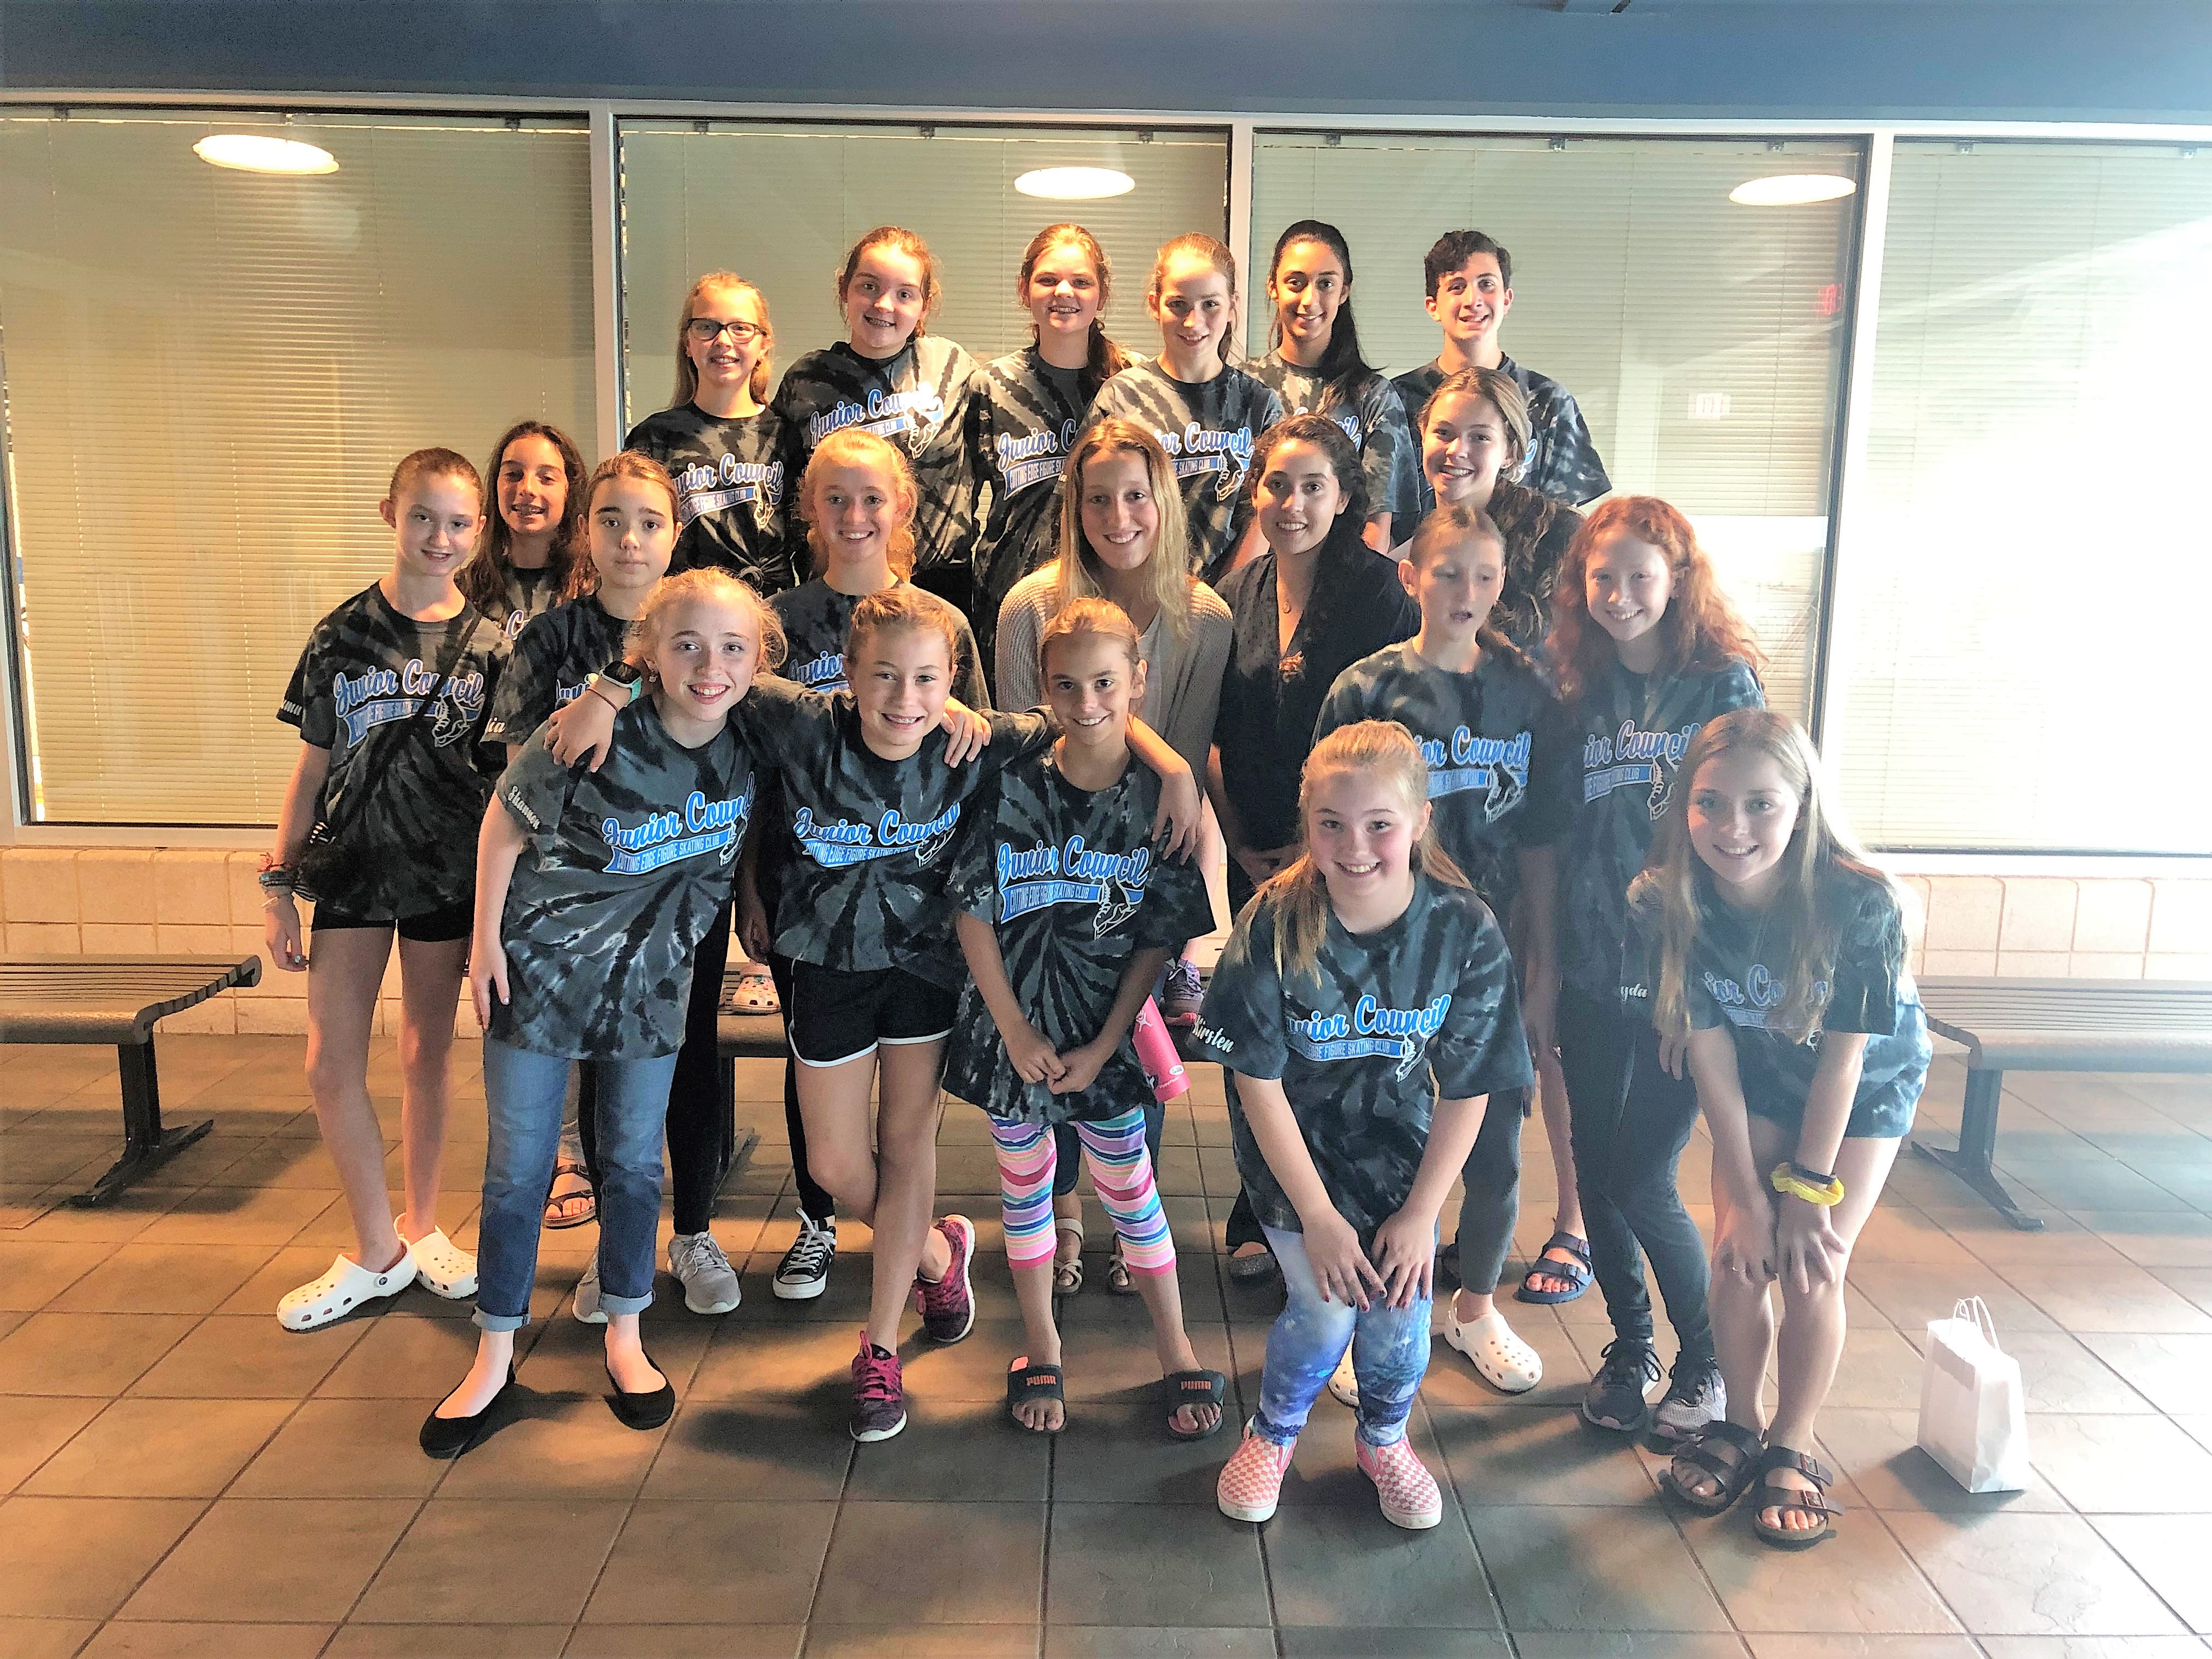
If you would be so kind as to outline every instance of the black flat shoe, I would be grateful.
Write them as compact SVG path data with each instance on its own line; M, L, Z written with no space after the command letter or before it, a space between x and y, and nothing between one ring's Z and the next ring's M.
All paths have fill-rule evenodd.
M425 1419L417 1438L424 1454L438 1459L455 1459L471 1449L481 1436L491 1417L516 1382L515 1370L511 1364L508 1377L481 1410L466 1417L440 1417L435 1410Z
M665 1371L661 1371L665 1381L659 1389L644 1392L628 1392L622 1389L609 1367L607 1374L613 1390L609 1401L616 1417L626 1426L637 1431L648 1431L664 1425L672 1415L676 1399L672 1384L667 1382ZM647 1363L660 1370L649 1354L640 1349Z

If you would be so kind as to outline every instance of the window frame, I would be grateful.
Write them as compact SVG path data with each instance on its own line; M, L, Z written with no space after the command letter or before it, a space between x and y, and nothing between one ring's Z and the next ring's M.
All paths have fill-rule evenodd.
M1202 129L1225 131L1229 143L1224 198L1229 242L1250 286L1254 145L1257 133L1426 133L1519 137L1710 137L1754 140L1819 139L1863 145L1853 277L1844 300L1845 341L1831 473L1831 503L1811 683L1811 729L1825 748L1848 737L1834 729L1828 684L1850 666L1838 658L1832 620L1851 580L1849 527L1866 501L1866 445L1892 155L1899 138L2212 143L2212 124L2008 120L1710 119L1358 114L1253 110L1090 112L1052 109L910 107L854 112L841 121L822 105L766 102L251 93L198 99L167 93L109 91L66 98L0 88L0 110L109 111L209 116L283 113L411 113L429 116L554 116L583 119L590 125L595 388L602 430L619 432L623 399L618 122L629 119L846 125L865 124ZM27 823L31 764L20 638L20 585L12 447L0 423L0 602L6 605L4 646L0 646L0 846L255 848L265 844L267 828ZM2097 875L2203 875L2212 854L2156 856L2061 848L2024 850L1883 848L1918 870L2028 874L2094 865Z

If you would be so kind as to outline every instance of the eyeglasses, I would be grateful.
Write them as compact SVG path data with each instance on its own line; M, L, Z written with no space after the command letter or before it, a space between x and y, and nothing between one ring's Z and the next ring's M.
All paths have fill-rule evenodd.
M707 318L691 318L685 327L690 339L702 344L714 343L725 331L728 333L732 343L742 347L763 336L764 330L758 325L744 320L720 322Z

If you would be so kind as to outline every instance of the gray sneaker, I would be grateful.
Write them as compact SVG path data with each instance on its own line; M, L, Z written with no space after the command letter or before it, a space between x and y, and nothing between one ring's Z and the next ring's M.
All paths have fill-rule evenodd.
M1655 1409L1652 1429L1655 1437L1670 1441L1684 1441L1726 1415L1727 1393L1715 1360L1680 1358L1672 1370L1668 1388Z
M607 1316L600 1309L600 1289L597 1257L594 1252L575 1290L572 1310L574 1317L581 1323L601 1325L607 1323Z
M738 1276L710 1232L705 1231L672 1236L667 1250L671 1271L684 1286L685 1306L693 1313L706 1316L722 1315L736 1310L742 1298Z
M1659 1363L1648 1344L1623 1338L1608 1343L1602 1351L1601 1366L1586 1390L1581 1408L1583 1418L1595 1426L1620 1432L1632 1433L1643 1428L1648 1410L1644 1390L1661 1376Z

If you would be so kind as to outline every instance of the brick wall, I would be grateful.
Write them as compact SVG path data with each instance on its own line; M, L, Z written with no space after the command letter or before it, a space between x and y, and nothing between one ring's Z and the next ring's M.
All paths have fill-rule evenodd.
M1899 878L1924 912L1913 957L1915 972L2039 977L2212 978L2212 878L2014 877L1917 874L1901 860ZM7 954L144 951L212 953L261 951L263 920L255 852L208 850L0 848L0 919ZM224 995L162 1023L165 1030L266 1034L304 1033L306 975L272 971L266 963L259 986ZM395 951L381 991L377 1030L397 1030L398 960ZM461 998L460 1030L473 1035L476 1024L465 994Z

